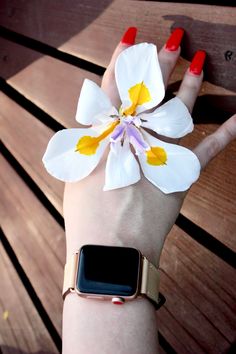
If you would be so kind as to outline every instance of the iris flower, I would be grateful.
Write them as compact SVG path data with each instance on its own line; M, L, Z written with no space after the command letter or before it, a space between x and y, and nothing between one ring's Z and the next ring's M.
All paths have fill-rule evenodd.
M164 136L170 138L180 138L193 130L192 118L183 102L177 96L161 106L158 106L165 96L165 90L155 44L142 43L129 47L118 56L115 66L115 75L116 83L122 104L119 109L115 108L106 94L98 85L86 78L83 84L76 113L76 119L79 123L91 126L87 128L64 129L58 132L51 139L43 158L44 165L49 173L58 179L68 182L78 181L89 175L99 163L107 147L110 146L106 164L104 191L120 188L136 183L141 178L140 166L145 177L163 192L168 193L187 190L199 177L200 169L199 160L193 152L181 146L165 142L152 135ZM158 134L150 134L151 131Z

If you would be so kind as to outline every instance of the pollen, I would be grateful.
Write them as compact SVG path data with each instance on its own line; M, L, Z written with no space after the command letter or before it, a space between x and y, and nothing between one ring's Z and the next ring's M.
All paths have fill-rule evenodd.
M83 136L78 142L76 146L76 150L75 151L85 155L91 155L95 154L97 149L99 145L99 141L97 137L87 136Z
M132 103L131 106L124 111L123 114L127 116L128 115L135 115L137 106L141 105L150 101L151 101L151 96L149 90L143 81L142 82L137 84L133 86L129 89L129 97Z
M76 145L76 147L75 152L79 152L80 154L87 155L94 155L97 151L97 149L99 146L100 141L104 140L115 128L119 123L119 121L117 120L108 126L100 135L96 137L90 136L85 136L81 137Z
M148 164L155 166L161 166L166 165L167 160L167 156L166 152L163 148L159 147L151 147L150 150L146 151L147 161Z

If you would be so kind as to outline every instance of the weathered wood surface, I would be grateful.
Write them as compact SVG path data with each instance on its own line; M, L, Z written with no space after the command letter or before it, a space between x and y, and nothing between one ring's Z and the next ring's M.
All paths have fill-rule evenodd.
M195 184L188 195L181 211L185 216L233 249L235 249L234 233L236 228L236 220L234 216L236 209L235 201L236 197L236 190L234 186L236 175L236 161L234 157L236 150L236 142L233 142L206 168L197 184ZM74 127L78 126L74 118L79 93L83 80L87 77L97 82L101 81L98 76L46 56L37 60L20 72L8 80L12 86L66 127ZM61 189L63 184L53 180L43 169L40 161L49 138L52 134L42 123L36 122L24 111L20 114L11 111L11 101L4 99L5 112L3 112L6 132L4 140L13 155L18 156L20 162L39 184L43 180L47 181L44 191L51 201L51 193L57 194L54 187L60 184ZM7 68L15 67L17 63L16 54L20 53L22 58L29 56L33 56L35 52L4 40L0 40L0 43L8 58L8 63L3 64L0 70L0 75L6 77ZM194 133L183 139L183 143L188 147L196 146L205 136L211 133L217 128L217 124L202 124L196 124ZM38 131L37 137L40 141L37 149L31 148L29 153L34 162L33 166L37 166L37 173L31 171L32 165L25 160L30 156L24 155L28 149L26 142L32 147L37 145L34 131ZM59 202L54 206L59 210ZM26 113L26 123L23 117ZM14 144L17 138L18 144ZM15 124L20 126L16 129Z
M175 285L165 290L163 288L163 293L170 297L166 305L173 303L177 304L175 295L173 297L173 291L180 293L183 297L192 303L195 309L192 313L193 317L189 316L186 303L184 305L184 309L181 309L181 302L175 312L176 318L181 321L184 328L185 319L189 317L190 322L195 318L196 322L199 315L195 317L194 313L198 311L205 316L209 322L213 324L226 339L230 342L234 341L236 324L235 313L235 308L236 294L235 290L236 282L234 269L226 264L216 256L189 238L189 236L178 228L174 226L166 241L161 260L161 265L167 277L171 278L175 281ZM186 322L186 330L192 326ZM164 288L167 282L163 282ZM204 326L203 321L199 321ZM207 344L207 335L206 337L206 346ZM196 331L200 330L196 327Z
M88 78L100 84L101 77L92 73L54 59L48 56L44 56L39 53L4 39L0 38L1 58L0 76L7 80L11 85L21 92L45 111L58 120L61 124L65 125L74 126L75 122L74 117L76 105L80 89L84 78ZM211 113L206 101L206 97L210 96L212 101L216 102L212 93L212 89L218 100L221 94L226 99L229 91L205 81L202 86L198 103L199 110L203 103L204 107L198 114L197 118L202 123L218 123L222 121L222 113L215 110ZM179 83L185 70L187 69L188 63L182 59L180 59L171 79L171 83L172 91L176 91ZM55 90L55 87L61 87L62 83L66 86L64 90ZM177 87L174 83L177 82ZM236 99L236 92L235 95L234 99Z
M148 41L157 43L159 48L164 43L172 28L179 26L185 27L187 33L184 38L182 55L169 86L171 93L176 90L195 50L206 49L209 55L206 70L208 82L204 83L198 101L198 107L208 107L207 111L196 109L194 118L197 122L195 132L182 140L186 146L193 147L205 136L214 131L222 120L222 113L214 110L214 116L210 114L212 108L219 108L229 112L234 108L235 94L231 91L236 88L235 75L235 44L232 40L235 27L235 9L193 5L171 4L145 1L105 0L96 3L92 0L69 3L44 0L36 3L26 1L2 0L0 10L0 23L7 28L38 40L61 50L105 67L116 44L127 27L134 25L139 28L137 41ZM229 265L192 239L175 225L166 241L161 260L162 275L161 289L168 301L159 313L160 332L175 350L180 354L199 353L226 353L235 338L235 317L236 286L235 273ZM4 172L1 177L1 218L3 230L7 237L38 296L58 332L61 333L62 300L60 296L65 256L65 242L62 229L28 187L4 159L0 159L0 167ZM17 90L57 121L66 127L77 127L74 117L80 89L85 76L100 84L99 76L0 38L1 57L0 74ZM206 169L198 182L191 189L181 211L186 217L211 234L231 249L235 250L236 210L236 191L235 187L236 167L236 143L232 142ZM1 136L5 145L62 216L63 184L49 176L42 166L41 159L53 131L2 93L0 93ZM35 348L35 337L31 335L31 324L25 328L30 333L28 346L34 351L47 347ZM7 344L20 348L11 334ZM232 50L234 55L227 61L226 52ZM19 304L21 294L12 300ZM5 346L3 353L11 352ZM49 251L45 257L45 248Z
M0 93L0 117L2 129L1 137L5 145L30 176L36 183L54 206L60 213L62 210L62 195L64 187L63 183L57 180L53 180L48 174L44 168L42 162L42 157L49 140L54 133L33 116L19 106L2 93Z
M161 260L162 275L161 284L161 289L168 299L164 309L159 312L160 331L172 346L180 353L198 352L221 353L228 348L233 339L236 325L234 313L235 293L235 285L234 274L232 268L193 241L176 226L169 236L166 243ZM29 189L9 166L5 160L1 158L1 170L6 171L1 178L1 192L2 198L1 219L3 230L14 249L19 262L24 268L41 301L58 331L61 332L61 323L62 303L61 299L62 265L65 254L65 248L63 232L57 224L50 216ZM178 336L173 332L178 325ZM212 350L215 344L217 348L216 352ZM227 279L232 279L232 282L227 282ZM43 251L47 248L47 254ZM198 328L198 323L202 324Z
M0 303L1 316L0 319L0 337L1 353L5 354L40 353L45 353L50 354L58 352L43 323L29 297L25 289L7 255L1 244L0 246L0 258L1 280Z
M0 162L1 170L5 172L1 175L1 207L0 211L1 223L2 228L16 254L18 260L26 273L43 305L51 318L58 332L61 332L61 322L62 304L61 289L63 281L63 272L65 261L65 248L64 231L56 222L31 191L28 187L1 156Z
M146 1L106 0L97 2L93 0L59 4L54 1L41 1L37 5L30 2L9 1L3 0L0 12L1 24L10 29L43 42L79 57L106 67L115 45L120 39L121 34L127 27L134 25L139 28L138 41L148 41L156 43L159 47L164 44L171 28L182 27L187 31L183 43L183 57L189 61L197 49L205 49L208 54L208 61L206 69L208 79L211 83L222 86L232 91L236 91L236 67L235 18L236 10L232 8L192 4L172 4Z

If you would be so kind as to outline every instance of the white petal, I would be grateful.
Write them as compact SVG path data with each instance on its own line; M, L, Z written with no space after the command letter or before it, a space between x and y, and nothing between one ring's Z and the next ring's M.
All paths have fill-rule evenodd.
M167 160L165 165L159 166L154 166L147 163L147 158L145 154L139 155L139 160L144 174L146 178L163 192L167 194L168 193L183 191L187 190L198 178L200 173L200 163L196 155L191 151L185 148L178 145L170 144L161 141L153 137L146 132L142 132L146 140L152 147L156 146L164 148L167 154Z
M97 84L90 80L85 79L83 84L78 102L76 116L76 121L82 124L87 125L91 125L95 116L99 114L108 112L112 108L112 104L109 98Z
M151 108L152 108L163 100L165 92L163 80L161 71L157 55L157 50L155 45L146 43L142 43L130 47L122 52L117 59L115 67L115 77L123 108L128 108L131 104L128 92L130 88L139 83L143 82L149 90L152 100L137 107L136 112L139 113Z
M95 168L99 162L109 141L109 136L100 142L95 155L84 155L75 151L79 139L83 136L99 136L98 132L91 129L65 129L56 133L50 140L43 158L43 162L48 172L57 179L67 182L73 182L78 181L89 175Z
M142 127L149 128L159 134L165 136L172 138L180 138L193 131L193 123L192 118L187 108L183 102L177 96L156 109L154 112L149 114L147 113L142 114L141 119L147 120L147 122L142 122Z
M128 141L124 141L123 147L120 142L113 144L113 149L109 153L106 166L106 170L105 185L103 189L105 191L125 187L129 185L133 184L139 181L140 177L140 171L138 163L135 158L130 149Z
M112 107L107 111L94 116L93 123L93 129L96 125L101 126L99 125L104 124L108 125L108 124L113 122L115 118L115 117L119 117L119 114L115 107Z

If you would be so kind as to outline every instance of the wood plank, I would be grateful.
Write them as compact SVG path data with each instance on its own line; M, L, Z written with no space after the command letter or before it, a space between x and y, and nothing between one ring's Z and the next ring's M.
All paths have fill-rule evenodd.
M43 56L39 53L16 44L4 39L0 38L0 45L2 52L2 61L0 69L0 76L7 80L10 84L30 100L31 100L46 112L55 118L62 124L66 126L75 126L74 118L79 94L84 78L90 79L100 84L101 80L100 76L91 73L47 56ZM197 105L198 108L204 103L204 107L208 107L206 97L210 98L212 102L220 100L221 94L225 102L229 97L229 91L218 86L215 86L205 81L201 90ZM172 91L176 91L176 87L175 82L179 82L182 78L183 73L187 68L187 63L180 59L171 81ZM202 109L200 112L201 121L205 123L210 120L206 113L210 111L209 107L207 112L202 113ZM215 116L214 121L222 121L222 113L214 111ZM61 86L64 90L58 90ZM211 93L214 89L214 95ZM197 120L200 117L196 116ZM210 122L213 121L211 117Z
M214 325L229 342L233 342L235 338L236 320L236 310L235 306L236 296L236 287L235 270L230 266L226 264L216 256L197 244L196 241L190 239L188 235L182 231L175 225L166 241L161 260L161 267L163 268L165 275L175 280L175 285L170 293L166 288L165 294L171 297L169 304L173 301L173 295L172 291L176 291L186 298ZM185 302L182 309L178 307L176 318L181 321L183 326L186 319L189 315ZM193 312L190 316L192 321ZM185 328L189 328L188 324Z
M215 105L223 104L223 108L233 111L233 101L231 96L236 88L236 65L235 54L236 50L234 38L236 9L228 7L222 7L193 4L173 4L145 1L135 1L119 0L113 1L105 0L101 2L89 1L81 1L69 8L66 3L60 5L52 1L48 2L43 1L36 6L29 3L20 3L15 0L8 1L4 0L0 12L0 18L3 26L30 37L34 38L66 52L106 67L116 43L118 43L124 30L131 25L139 27L138 41L148 41L157 43L158 47L162 46L170 32L171 28L182 27L187 31L182 45L183 67L192 57L194 52L200 48L206 50L208 54L208 61L206 67L207 80L215 85L219 85L230 91L228 100L222 101L222 95L215 101ZM212 85L210 94L214 94L214 89ZM124 12L130 15L124 17ZM119 17L119 21L113 20ZM51 16L53 12L53 21Z
M212 161L209 164L201 174L199 181L193 185L185 200L181 210L181 213L190 220L201 227L229 247L236 251L235 237L236 223L236 188L235 184L236 178L236 161L235 157L236 151L236 139ZM182 140L181 144L189 148L196 146L202 139L215 131L220 126L215 124L200 124L195 127L195 132ZM225 240L226 233L228 235Z
M236 142L233 142L215 159L203 173L198 183L194 185L187 197L181 212L191 220L230 247L235 250L234 233L236 226L236 220L234 216L236 209L235 199L236 195L235 181L236 173L236 162L233 157L236 150ZM70 65L48 57L42 57L9 80L10 84L67 127L77 127L74 117L78 95L83 79L89 75ZM6 106L3 113L5 122L9 121L5 129L9 130L5 138L6 144L20 160L27 170L31 169L31 163L22 161L29 158L23 151L19 157L19 150L24 148L22 134L25 134L24 124L30 129L26 138L30 146L34 145L35 131L39 130L39 149L30 151L34 164L38 165L45 148L51 132L42 133L45 128L39 121L36 126L30 128L28 123L23 124L22 117L26 114L27 120L31 126L30 116L23 111L19 114L12 112L12 104L6 99L1 103ZM219 126L216 124L196 124L195 132L183 140L186 146L191 147L196 145L202 138L215 130ZM40 166L33 178L37 179L39 186L44 179L50 187L45 189L50 201L55 197L51 195L54 189L54 182ZM9 61L13 63L19 46L6 41L8 45ZM19 146L15 152L15 134L17 134ZM14 124L19 124L20 135L18 131L14 132ZM26 57L30 50L24 48ZM61 202L57 201L57 210ZM98 83L99 78L93 75ZM59 87L64 87L60 91ZM12 115L16 118L11 119Z
M235 297L236 297L235 286L235 280L231 283L235 273L234 269L227 265L217 257L198 245L192 240L182 231L178 227L174 226L165 244L161 259L161 290L167 299L166 306L159 311L159 320L160 330L164 337L168 337L169 342L175 349L179 353L221 353L226 352L230 347L230 343L235 341L236 320Z
M58 352L49 334L31 301L25 289L7 255L1 244L0 247L0 258L1 280L0 305L1 315L0 322L1 334L0 332L1 352L3 354L12 353L16 354L25 353L46 353L50 354Z
M47 145L47 143L53 134L51 130L47 128L39 121L7 97L1 93L0 96L1 104L0 102L1 110L0 117L2 128L2 140L7 147L13 154L17 160L36 183L54 206L59 212L62 212L62 198L64 185L61 181L53 179L48 174L44 168L41 160Z
M161 266L164 271L162 275L161 289L167 298L165 308L161 310L158 316L160 323L160 332L173 347L181 353L197 352L222 353L229 345L235 329L235 317L233 312L235 300L235 285L232 268L197 244L176 227L171 233L165 246L161 261ZM15 251L20 263L24 268L39 297L57 329L61 330L61 315L62 311L61 296L62 265L65 255L64 238L61 230L23 182L7 164L5 160L1 157L0 162L1 170L5 170L1 182L2 207L1 216L3 229ZM191 260L187 262L186 257L191 249ZM214 342L218 351L211 350ZM44 256L46 247L50 251ZM185 242L182 246L183 238Z
M0 213L2 229L14 250L21 265L26 273L43 305L58 332L61 333L61 324L62 304L61 289L63 281L63 272L65 260L65 249L64 232L21 179L8 164L2 156L0 160L1 171L5 171L1 176L1 202Z
M74 118L79 94L84 79L87 78L99 83L101 80L99 76L47 56L42 56L38 53L0 38L0 45L3 55L7 59L1 63L0 76L4 78L11 77L8 81L12 86L20 92L27 98L33 102L47 113L53 117L64 126L74 127L76 123ZM28 65L29 57L33 60L32 64ZM11 76L14 71L18 71L17 75Z

